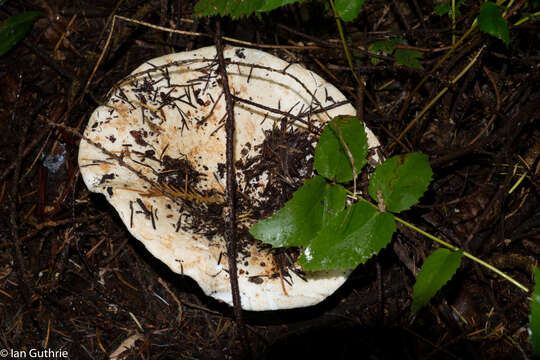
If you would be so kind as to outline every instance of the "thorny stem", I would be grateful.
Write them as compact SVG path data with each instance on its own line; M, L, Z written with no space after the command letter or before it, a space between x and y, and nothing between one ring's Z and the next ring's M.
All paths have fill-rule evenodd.
M223 53L223 45L221 35L221 28L220 19L216 20L216 35L215 39L218 62L218 67L221 77L222 85L225 97L227 114L226 121L226 159L227 173L226 180L228 212L226 222L225 239L226 237L229 270L229 274L235 318L240 332L240 336L244 350L246 356L250 357L250 348L247 339L247 332L243 317L238 281L237 256L236 238L235 205L236 181L234 167L234 132L235 128L234 109L234 105L229 86L225 60Z
M441 239L404 220L394 214L390 213L394 218L395 220L408 227L414 230L432 240L444 246L453 251L462 251L463 255L497 274L506 280L510 282L525 292L529 292L528 288L519 282L492 265L469 253L452 244ZM359 196L354 195L351 191L347 190L347 191L351 196L355 196L355 198L368 204L378 210L378 206Z

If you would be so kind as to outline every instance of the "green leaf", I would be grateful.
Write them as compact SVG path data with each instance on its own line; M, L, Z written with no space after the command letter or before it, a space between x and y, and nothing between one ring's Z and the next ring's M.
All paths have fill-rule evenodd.
M43 14L40 12L26 12L11 17L4 21L0 27L0 57L6 53L14 46L31 30L34 20Z
M8 0L0 0L0 6L1 6Z
M428 156L420 153L410 153L405 155L398 155L386 160L380 165L376 169L370 180L369 187L369 194L377 203L379 190L387 210L394 212L399 212L408 209L417 203L427 189L432 178L432 171L429 162Z
M336 10L340 18L345 21L351 21L355 19L358 15L365 1L366 0L335 0L335 4Z
M530 328L531 332L530 339L534 352L536 356L540 356L540 269L534 267L534 279L535 283L534 290L532 296L532 301L530 306L531 310L530 321Z
M478 19L478 23L479 29L486 33L491 35L503 41L508 46L510 41L509 36L509 30L507 22L501 15L502 10L499 6L492 2L487 2L481 7Z
M435 9L435 13L440 16L442 16L446 14L450 17L452 16L452 3L451 1L447 1L436 6ZM460 0L455 3L456 17L460 17L461 16L461 12L459 11L459 7L463 4L465 0Z
M270 217L259 222L250 228L250 233L257 239L276 247L305 246L313 239L318 231L338 212L344 208L346 195L346 191L342 186L329 184L321 176L317 176L305 182L303 186L294 193L293 198L286 203L284 207Z
M413 314L428 303L431 299L453 276L461 264L462 252L460 251L456 252L441 248L432 253L425 261L416 279L416 282L413 288L413 299L411 309Z
M418 69L423 69L423 67L419 61L424 55L420 52L415 50L405 49L397 49L394 54L394 58L397 64Z
M390 214L381 212L364 202L354 204L340 212L329 221L328 225L323 228L305 249L303 254L297 262L306 270L353 269L359 264L365 262L376 254L389 243L396 228L394 217Z
M395 45L395 41L393 40L379 40L370 44L368 48L368 51L375 54L379 55L384 54L389 55L390 53L391 55L394 50ZM381 61L381 59L375 58L371 58L371 62L375 65Z
M338 134L340 133L344 141L348 147L354 160L355 169L358 175L367 161L367 136L364 127L356 117L337 117L327 124L320 137L315 150L314 166L318 173L326 178L340 182L347 182L353 180L353 173L350 159L346 150Z
M256 11L263 12L265 12L270 11L283 6L297 2L304 2L308 0L267 0L263 2L265 3Z
M229 15L233 18L237 18L250 15L254 12L266 12L285 5L297 2L303 2L307 0L199 0L194 9L196 16L212 16L217 15L224 16Z

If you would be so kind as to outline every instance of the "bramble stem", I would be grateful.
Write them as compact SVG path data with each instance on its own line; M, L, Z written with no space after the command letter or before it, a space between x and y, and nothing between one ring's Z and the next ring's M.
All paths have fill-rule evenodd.
M525 292L529 292L529 289L525 286L497 268L469 253L465 251L462 251L463 255L468 258L474 261L497 274L513 284ZM454 251L462 250L460 248L442 240L426 232L412 224L394 215L395 220L436 242Z
M392 214L395 220L408 227L414 230L432 240L448 248L453 251L459 251L461 250L464 256L474 261L497 274L506 280L510 282L525 292L529 292L528 288L519 282L492 265L463 250L458 247L435 236L404 220L400 218L394 214ZM377 206L369 201L359 196L354 196L359 200L371 205L378 210ZM348 190L347 191L352 197L353 193Z

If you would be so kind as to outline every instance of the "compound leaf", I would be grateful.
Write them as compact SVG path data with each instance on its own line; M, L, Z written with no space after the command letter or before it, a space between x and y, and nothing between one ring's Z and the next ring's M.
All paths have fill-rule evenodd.
M343 142L344 141L349 149L354 160L354 166L358 175L367 161L367 136L364 127L356 117L337 117L327 124L320 137L315 150L314 166L318 173L326 178L340 182L347 182L353 180L353 173L350 158ZM341 133L341 140L339 135Z
M413 299L411 309L413 314L428 303L431 299L453 276L461 264L462 252L460 251L456 252L441 248L437 250L427 257L418 274L413 290Z
M540 269L534 267L534 279L535 283L534 290L532 296L532 301L530 307L531 311L530 320L530 339L534 352L536 356L540 356Z
M394 212L399 212L408 209L417 203L427 189L432 178L432 172L427 155L419 153L411 153L404 155L398 155L386 160L381 165L377 167L370 180L369 187L369 193L373 200L379 202L379 194L381 195L387 210Z
M499 6L492 2L487 1L481 8L478 18L478 25L480 30L493 36L503 41L507 46L510 41L509 34L509 30L507 22L501 15L502 10Z
M313 239L318 231L337 213L344 208L346 195L346 191L342 186L329 184L321 176L317 176L305 182L303 186L294 193L293 198L286 203L284 207L270 217L260 221L250 228L250 233L257 239L276 247L305 246Z
M335 3L336 10L340 18L345 21L351 21L355 19L358 15L365 1L366 0L336 0Z
M327 226L323 227L314 239L305 249L298 261L301 266L306 270L352 269L375 255L390 242L396 228L394 219L391 214L382 212L363 202L358 202L341 211L330 220Z
M40 12L25 12L11 17L4 21L0 27L0 57L6 53L21 40L31 30L34 20L43 14Z

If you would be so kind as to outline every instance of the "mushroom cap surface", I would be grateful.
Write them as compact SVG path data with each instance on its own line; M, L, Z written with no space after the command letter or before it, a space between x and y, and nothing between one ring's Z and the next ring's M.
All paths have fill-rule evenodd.
M173 271L193 278L207 295L232 305L225 240L218 226L226 209L219 208L217 216L211 210L225 201L224 194L226 171L225 101L218 72L215 46L163 56L145 62L111 90L107 103L94 111L84 133L86 138L100 145L106 152L84 139L80 143L79 163L84 181L90 191L103 194L117 212L131 234ZM244 101L235 101L235 159L244 163L260 155L261 146L269 132L288 114L303 119L317 129L336 115L355 115L355 109L336 88L314 73L297 64L292 64L260 50L227 46L224 50L231 93ZM345 282L351 270L303 272L297 263L288 271L281 271L270 251L258 241L243 241L237 261L239 271L238 278L242 308L255 311L284 309L309 306L321 302ZM245 168L236 168L238 188L246 198L259 203L266 201L263 190L268 177L264 174L255 180L247 178ZM366 128L370 148L380 145L372 132ZM295 121L292 128L302 132L307 125ZM255 222L246 217L242 219L246 228ZM174 179L175 187L163 183Z

